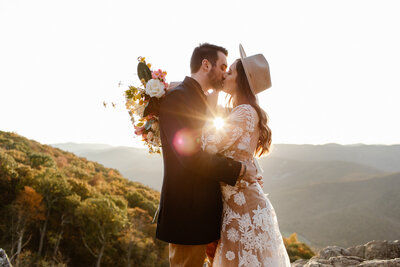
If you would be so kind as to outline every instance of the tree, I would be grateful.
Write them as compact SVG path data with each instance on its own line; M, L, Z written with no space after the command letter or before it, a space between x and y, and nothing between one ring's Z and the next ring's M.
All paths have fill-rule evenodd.
M63 177L58 173L54 170L50 169L46 169L46 171L38 175L35 186L38 192L40 192L44 198L44 202L46 207L46 211L45 218L44 222L40 229L40 239L38 251L38 255L41 256L44 242L44 238L46 234L48 223L51 213L56 206L60 204L63 199L67 196L71 194L70 186L64 177Z
M30 240L31 236L30 235L26 241L24 241L24 236L27 228L32 222L45 219L44 216L45 209L42 202L43 197L39 194L32 188L26 185L23 190L19 193L16 199L12 205L11 209L13 221L12 226L12 233L11 260L16 259L15 265L18 266L19 262L18 256L21 254L22 248L28 244Z
M18 177L18 173L16 170L18 166L14 158L5 153L0 148L0 202L4 205L8 205L14 200L15 196L15 185Z
M80 202L80 197L76 194L74 193L61 200L61 202L59 206L60 222L59 226L58 231L54 239L53 246L53 252L52 256L53 264L54 267L54 263L57 262L57 258L61 241L64 233L64 228L67 223L71 223L74 215L75 209L79 206Z
M55 166L55 163L52 157L49 155L42 153L30 153L29 156L29 160L32 168L40 168L40 166L46 167L50 167Z
M82 231L82 241L87 249L96 259L96 267L100 266L102 258L104 254L105 247L112 241L112 239L120 234L127 221L127 217L126 210L119 208L111 199L104 197L99 198L89 198L82 202L76 210L76 216L78 219L78 223Z

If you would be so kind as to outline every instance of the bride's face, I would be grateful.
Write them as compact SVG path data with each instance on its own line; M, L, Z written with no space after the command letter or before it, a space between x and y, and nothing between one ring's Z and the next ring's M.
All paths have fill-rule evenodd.
M224 81L224 85L222 91L228 94L233 95L237 89L236 79L237 75L236 64L237 66L237 59L230 67L228 72L226 73L226 77Z

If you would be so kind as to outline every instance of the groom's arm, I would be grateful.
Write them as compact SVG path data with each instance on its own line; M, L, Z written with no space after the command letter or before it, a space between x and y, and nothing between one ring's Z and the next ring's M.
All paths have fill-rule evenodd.
M182 141L192 142L196 146L196 150L191 153L183 153L176 148L174 144L176 141L176 134L183 129L190 129L190 120L193 113L188 105L182 92L178 90L177 91L171 92L162 102L160 109L160 121L161 129L166 137L167 141L176 157L184 168L193 173L199 175L204 178L212 179L223 182L230 185L234 185L242 170L243 173L242 164L231 159L211 154L199 149L200 145L196 140L192 140L190 134L187 139L183 138ZM181 144L184 146L188 144Z

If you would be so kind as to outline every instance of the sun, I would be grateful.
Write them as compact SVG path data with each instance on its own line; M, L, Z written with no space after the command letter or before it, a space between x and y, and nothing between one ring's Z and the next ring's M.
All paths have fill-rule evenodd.
M220 129L224 126L224 119L220 117L216 117L213 122L214 124L214 126L217 130Z

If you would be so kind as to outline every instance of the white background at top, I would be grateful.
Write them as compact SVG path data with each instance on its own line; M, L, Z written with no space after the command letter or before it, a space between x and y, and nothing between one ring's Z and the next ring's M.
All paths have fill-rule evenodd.
M239 57L238 44L242 43L248 55L263 53L270 63L273 87L259 95L261 106L269 113L274 143L304 143L319 144L335 142L343 144L362 143L389 144L400 143L399 106L400 74L400 1L343 0L225 1L58 1L0 0L0 131L13 131L43 143L80 142L135 146L141 141L133 138L133 128L123 107L123 87L118 87L118 82L139 84L135 76L138 56L145 56L154 67L168 70L167 81L181 81L189 72L189 60L194 47L203 41L225 46L229 51L229 64ZM120 102L118 109L103 109L102 100Z

